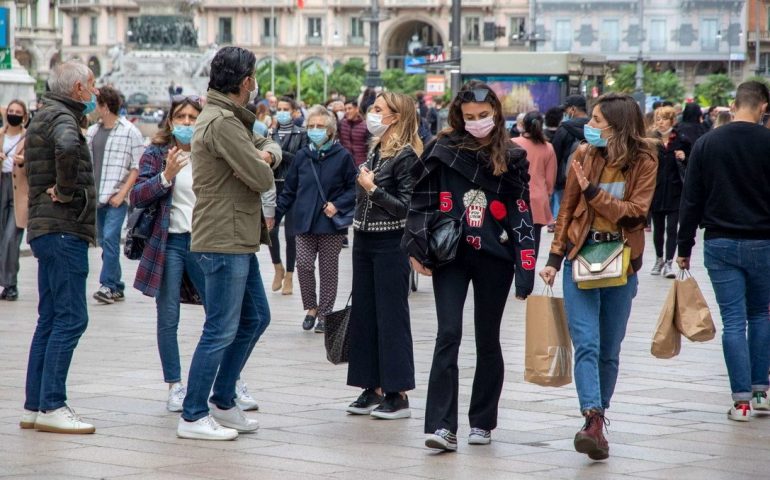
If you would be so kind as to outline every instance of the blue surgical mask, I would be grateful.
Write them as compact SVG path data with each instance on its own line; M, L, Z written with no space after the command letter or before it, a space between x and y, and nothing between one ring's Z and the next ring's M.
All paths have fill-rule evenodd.
M267 136L268 132L268 127L262 121L258 120L256 120L253 125L253 131L254 133L264 137Z
M603 129L592 127L587 124L584 127L584 135L587 142L592 145L598 147L607 147L607 139L601 137L601 133Z
M84 115L87 115L95 111L97 104L97 99L96 95L92 93L90 100L85 102L85 106L83 111Z
M180 143L184 145L189 145L192 139L194 130L193 126L175 125L172 130L172 134L176 139Z
M562 122L565 122L571 120L571 115L567 114L569 113L564 113L563 115Z
M307 130L307 134L309 139L316 147L320 147L325 144L328 138L328 134L326 129L316 128Z
M280 125L285 125L290 124L292 120L291 113L287 111L280 111L275 114L277 120Z

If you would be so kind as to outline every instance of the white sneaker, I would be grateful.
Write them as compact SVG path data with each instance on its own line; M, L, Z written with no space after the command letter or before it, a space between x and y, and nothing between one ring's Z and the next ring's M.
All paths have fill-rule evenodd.
M255 432L259 427L258 421L250 418L246 417L244 413L237 405L230 409L224 410L213 404L209 404L211 414L222 426L237 430L240 433L246 433Z
M177 430L177 436L180 438L218 441L235 440L238 436L238 432L233 429L224 427L218 424L216 420L210 415L193 422L188 422L180 417Z
M751 402L751 409L755 411L759 411L766 412L770 411L770 402L768 399L766 392L754 392Z
M727 413L728 419L741 422L746 422L750 421L751 417L751 409L750 404L746 403L747 404L735 404Z
M665 262L661 275L666 278L671 279L672 279L676 278L676 274L673 267L672 262L671 260Z
M257 402L249 393L247 389L247 384L241 380L236 381L236 404L244 411L258 411L259 407Z
M83 421L69 406L65 406L53 411L47 412L39 412L34 423L34 427L36 430L54 433L77 434L90 434L95 432L95 427L92 425Z
M491 431L478 428L471 428L471 430L468 439L468 444L473 445L487 445L491 443Z
M651 275L660 275L665 262L663 258L661 257L657 257L655 263L650 272Z
M35 427L35 423L38 416L38 411L33 411L27 410L25 409L20 421L19 425L21 429L32 429Z
M173 384L169 390L168 394L167 405L167 410L171 412L181 412L183 409L183 404L186 393L186 389L181 382L178 382Z

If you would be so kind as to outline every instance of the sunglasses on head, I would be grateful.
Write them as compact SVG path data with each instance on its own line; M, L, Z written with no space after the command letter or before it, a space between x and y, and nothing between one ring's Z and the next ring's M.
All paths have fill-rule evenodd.
M189 100L192 102L199 104L201 100L200 96L194 95L185 95L179 94L177 95L173 95L172 98L172 102L175 103L180 103L186 101L184 100Z
M491 90L484 88L472 89L474 90L460 91L458 94L458 96L462 102L471 102L482 103L486 101L492 94Z

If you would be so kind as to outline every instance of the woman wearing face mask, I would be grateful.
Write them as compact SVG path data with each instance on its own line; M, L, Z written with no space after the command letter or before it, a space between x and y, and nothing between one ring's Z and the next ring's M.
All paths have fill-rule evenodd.
M408 418L411 414L406 392L415 388L414 367L408 298L410 268L407 256L400 247L413 184L411 170L423 148L418 135L418 117L411 97L398 93L386 92L379 94L367 116L367 127L374 138L374 144L366 162L361 165L358 181L354 226L352 307L349 326L350 346L348 385L360 387L365 391L346 409L350 413L385 419Z
M636 273L641 267L645 241L644 227L655 188L657 164L654 140L646 138L643 119L639 106L630 96L610 93L599 98L584 129L586 144L579 146L570 168L547 265L539 274L548 285L553 285L557 273L564 260L563 292L570 333L574 347L574 375L581 412L585 419L584 427L575 435L574 448L595 461L609 457L609 445L603 433L605 417L617 381L620 350L638 281ZM585 245L622 240L631 251L626 285L602 288L581 289L573 279L573 261Z
M338 229L332 220L334 214L351 212L355 205L355 182L357 173L351 155L335 139L337 118L323 106L315 106L308 111L307 134L310 143L296 154L289 168L276 208L276 226L287 211L294 208L294 231L296 235L297 268L303 305L307 312L302 324L303 330L310 330L315 326L315 332L324 333L325 315L332 311L337 294L339 254L348 229ZM315 264L317 257L319 266L320 296L316 292Z
M656 254L656 261L651 270L651 275L660 275L672 279L676 277L673 260L676 249L680 202L687 159L691 149L691 143L688 138L681 133L676 125L676 113L673 107L660 107L655 112L655 128L653 136L659 140L658 151L658 166L656 186L651 206L653 230L653 237Z
M472 81L463 86L449 108L449 128L440 133L436 142L426 150L413 171L416 181L409 211L403 243L414 269L424 275L432 275L438 322L438 331L428 389L425 419L426 447L450 451L457 450L458 406L458 354L462 336L463 312L469 285L473 282L476 347L476 368L469 411L470 431L468 443L477 445L490 444L492 430L496 428L498 404L503 385L504 363L499 338L502 315L514 278L516 298L523 300L531 293L534 281L535 258L533 224L529 206L529 179L526 152L512 143L506 129L500 101L494 92L482 82ZM439 263L429 246L436 221L447 216L460 220L461 232L454 260Z
M297 111L297 105L291 97L281 97L277 103L275 116L277 127L274 131L272 137L273 141L280 145L283 155L282 162L274 171L276 190L278 196L282 194L286 176L296 154L308 144L306 130L302 127L295 125L292 120ZM284 234L286 254L286 263L285 268L282 261L279 234L280 225L276 225L270 232L271 245L269 249L275 272L272 284L272 291L281 290L282 295L293 295L293 276L296 260L296 243L295 239L293 209L289 208L284 214Z
M205 293L203 273L190 251L192 213L196 198L192 188L192 169L190 151L194 125L202 109L198 97L175 96L167 118L140 160L140 173L137 181L130 193L131 204L139 209L157 205L159 209L151 236L146 242L133 286L148 296L155 297L157 316L157 339L164 380L169 385L167 409L173 412L181 412L185 393L182 378L177 337L180 309L180 290L183 274L187 273L200 295Z
M8 104L4 117L4 126L0 131L0 161L2 165L2 172L0 176L0 286L4 287L0 295L0 300L14 301L18 299L17 277L19 269L20 246L24 229L27 223L28 191L26 171L23 165L24 145L26 131L24 127L29 119L26 106L21 100L13 100Z

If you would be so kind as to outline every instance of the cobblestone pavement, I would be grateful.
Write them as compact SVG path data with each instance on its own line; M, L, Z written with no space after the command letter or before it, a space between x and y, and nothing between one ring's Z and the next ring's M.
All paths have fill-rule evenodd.
M293 297L269 294L274 319L246 367L244 377L260 404L260 431L231 442L207 442L176 439L177 415L165 411L166 390L156 347L154 302L130 288L125 303L102 307L89 299L90 325L76 352L69 378L70 404L98 429L95 435L70 436L19 430L27 352L36 319L36 263L33 257L22 258L19 302L0 304L0 477L32 479L108 478L113 479L338 479L566 479L754 479L770 472L770 418L756 418L746 425L730 422L725 414L730 404L729 385L718 339L704 344L686 343L680 356L672 360L658 360L649 355L650 340L661 305L671 281L647 275L654 256L650 244L622 355L620 380L609 417L610 460L596 464L572 450L572 438L581 423L573 384L562 388L544 388L523 382L524 304L511 298L504 319L501 338L507 365L498 426L490 446L468 446L465 441L469 429L466 416L462 414L457 454L436 454L424 448L422 434L426 388L436 328L430 281L424 277L411 301L418 388L410 394L413 416L409 420L383 421L346 415L343 408L360 393L345 385L347 367L330 365L325 359L321 335L300 330L303 314L297 285ZM204 320L201 307L183 306L179 338L185 375ZM460 412L467 412L474 366L472 322L467 324L460 360ZM702 266L702 249L696 247L693 269L719 323L713 293ZM342 250L339 306L347 296L351 275L351 250ZM92 248L89 293L98 288L99 251ZM264 280L270 283L273 270L266 250L259 254ZM137 263L122 259L125 280L131 285ZM539 265L543 264L550 236L545 234ZM472 310L471 300L466 306L466 319Z

